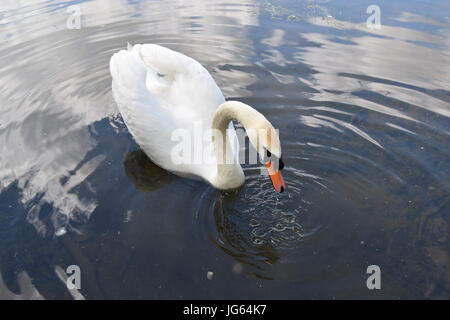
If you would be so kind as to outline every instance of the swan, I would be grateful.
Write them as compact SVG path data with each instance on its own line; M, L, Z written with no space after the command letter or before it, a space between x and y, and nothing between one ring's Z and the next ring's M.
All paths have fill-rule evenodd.
M259 112L248 105L238 101L226 101L221 91L208 71L197 61L183 54L155 44L137 44L132 46L128 43L128 47L113 54L110 60L110 71L112 78L112 89L113 97L127 127L137 143L152 161L164 169L180 176L206 180L217 189L224 190L236 189L245 183L245 177L237 156L238 152L237 137L232 121L236 120L242 124L252 145L257 151L263 161L276 192L283 192L286 187L281 172L283 165L281 158L281 146L278 134L270 122ZM196 140L200 133L203 147L200 162L198 158L200 153L194 150L193 155L198 161L181 161L176 156L183 134L188 141ZM179 153L188 154L192 151L190 147Z

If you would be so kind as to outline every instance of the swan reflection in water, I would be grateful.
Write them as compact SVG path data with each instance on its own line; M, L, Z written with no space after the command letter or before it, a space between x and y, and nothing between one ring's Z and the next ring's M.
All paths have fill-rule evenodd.
M244 272L263 279L273 279L263 274L264 270L259 264L254 262L253 260L263 261L270 264L275 264L280 258L277 252L277 246L271 241L264 241L259 237L255 236L253 231L239 225L239 221L232 221L243 217L236 217L236 209L233 213L233 207L241 196L243 188L239 188L231 191L224 191L216 190L208 186L200 204L199 202L196 209L198 215L207 220L211 220L206 232L211 233L213 228L218 234L214 236L208 236L208 240L223 252L232 257L235 262L233 269L236 273ZM125 153L123 164L126 175L133 183L138 190L145 193L153 192L179 178L179 177L161 168L152 162L142 150ZM259 241L257 248L254 252L246 252L251 248ZM202 224L199 229L206 228ZM240 212L246 216L247 212ZM251 214L248 216L251 221ZM271 192L271 188L266 189Z
M179 177L163 169L150 160L144 152L140 148L139 150L125 153L123 164L127 177L133 182L137 190L146 193L152 192L168 184Z

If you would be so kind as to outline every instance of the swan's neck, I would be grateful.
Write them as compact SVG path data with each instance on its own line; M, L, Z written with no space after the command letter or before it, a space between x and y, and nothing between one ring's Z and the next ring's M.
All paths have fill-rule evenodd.
M217 170L216 175L211 183L216 187L220 189L231 189L236 188L243 184L245 180L245 177L242 169L239 163L238 155L233 153L227 131L229 124L232 120L240 121L245 127L251 116L251 112L249 109L253 110L252 108L242 103L235 101L228 101L219 106L214 115L212 124L214 149L217 161Z

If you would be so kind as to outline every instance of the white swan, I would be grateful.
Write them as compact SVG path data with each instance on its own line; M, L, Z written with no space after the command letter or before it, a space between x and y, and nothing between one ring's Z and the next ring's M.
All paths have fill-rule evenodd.
M223 190L237 188L245 182L245 176L237 158L236 138L236 134L231 121L236 120L242 123L252 144L264 160L274 187L279 192L284 192L285 183L281 175L281 147L278 134L268 120L260 113L246 104L235 101L226 102L221 91L207 70L195 60L182 54L161 46L152 44L138 44L114 54L110 61L113 95L128 129L149 158L159 166L180 176L202 178L217 188ZM190 161L181 163L174 158L174 151L179 145L179 141L174 138L174 132L190 133L194 140L200 125L204 130L209 129L210 134L202 135L205 156L199 157L210 161Z

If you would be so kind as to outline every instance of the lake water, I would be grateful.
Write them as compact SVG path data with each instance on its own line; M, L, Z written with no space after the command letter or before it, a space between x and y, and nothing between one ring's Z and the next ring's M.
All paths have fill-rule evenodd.
M361 299L450 299L450 121L450 4L447 0L425 1L376 1L381 13L381 29L369 28L367 8L374 1L254 0L204 1L198 0L130 1L110 0L76 1L1 0L0 11L0 255L0 299L34 298L57 299L87 298L204 299ZM173 176L151 163L135 143L119 115L111 93L109 57L129 43L159 43L195 58L209 70L227 98L250 104L265 115L281 132L287 189L282 195L274 192L267 178L259 174L258 166L246 166L247 185L234 192L220 192L205 183ZM65 286L66 269L73 264L81 268L81 290L69 291ZM381 290L369 290L366 285L368 266L379 265L381 273ZM81 11L81 29L74 29L72 12Z

